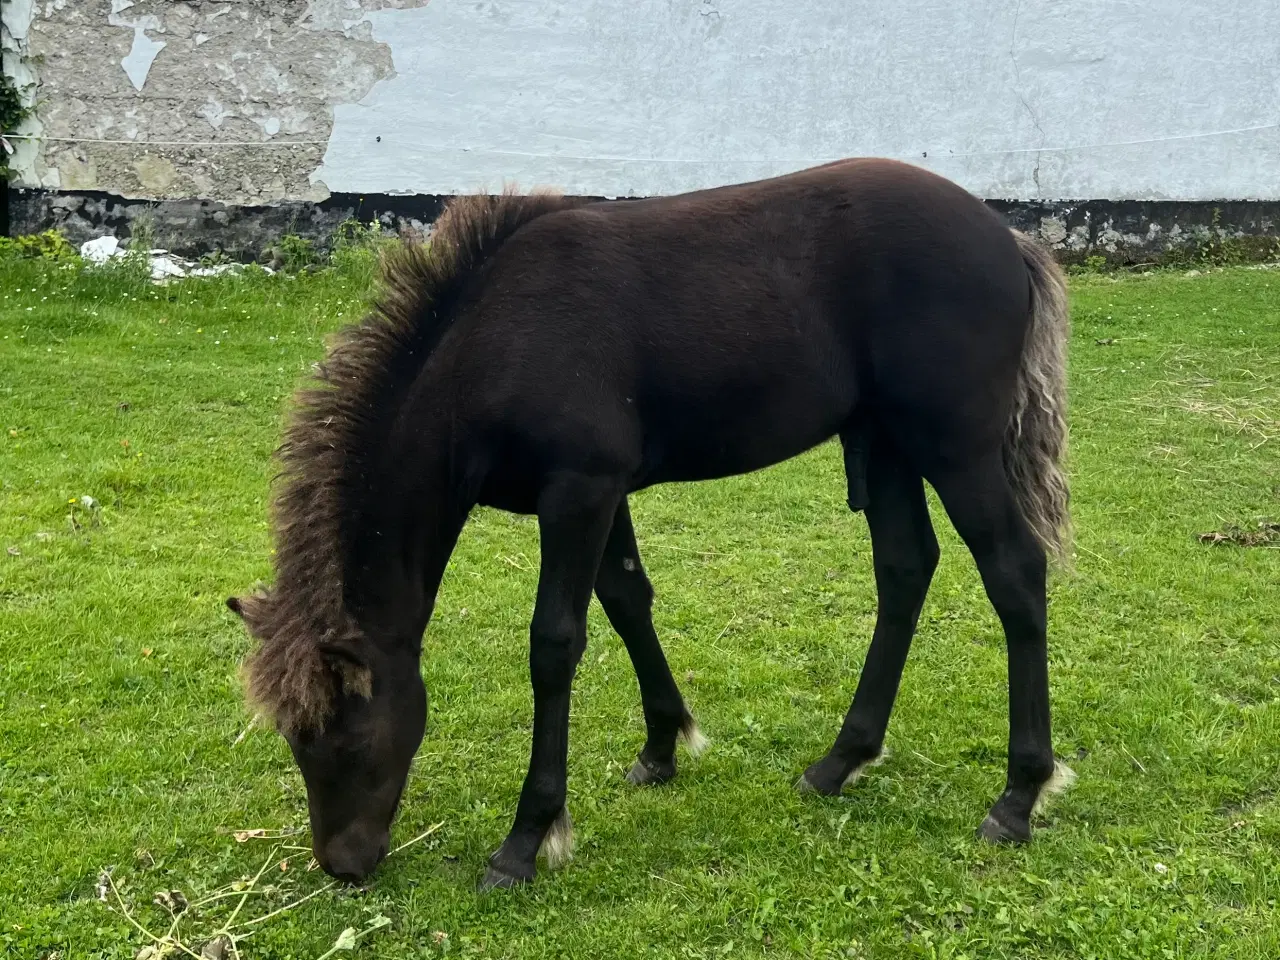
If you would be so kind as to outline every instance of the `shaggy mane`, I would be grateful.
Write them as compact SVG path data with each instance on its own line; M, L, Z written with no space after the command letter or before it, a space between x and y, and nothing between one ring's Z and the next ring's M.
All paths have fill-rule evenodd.
M454 304L467 278L515 231L538 216L575 206L575 202L553 194L518 195L509 190L500 195L461 196L451 201L436 222L428 244L402 244L383 254L380 292L364 320L339 332L317 374L299 389L276 458L280 468L271 510L276 551L274 588L230 603L241 614L250 632L261 643L244 664L248 698L283 730L317 729L325 723L339 689L369 696L370 673L355 660L325 656L325 649L357 651L367 642L344 603L344 565L354 538L364 481L405 394L451 322Z

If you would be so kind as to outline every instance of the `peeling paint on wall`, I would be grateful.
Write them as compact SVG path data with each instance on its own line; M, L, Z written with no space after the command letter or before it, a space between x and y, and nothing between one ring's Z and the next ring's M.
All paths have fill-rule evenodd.
M18 51L18 69L40 80L41 116L29 130L55 139L23 146L15 164L22 185L110 192L128 198L209 198L243 205L322 199L332 192L437 195L516 184L553 186L580 195L655 195L766 176L849 155L891 156L929 167L987 198L1154 200L1280 199L1273 158L1280 153L1280 5L1249 0L1075 0L918 0L896 5L875 0L494 0L12 0L4 5L6 47Z
M207 198L242 204L321 199L329 193L323 182L312 180L332 131L334 106L362 99L378 82L395 75L389 47L371 38L366 12L425 5L426 0L195 0L179 4L168 0L50 0L5 2L3 17L23 34L22 65L39 84L40 127L29 131L52 138L41 145L27 143L14 165L20 185L104 191L131 198Z
M147 35L147 30L161 30L160 18L153 16L144 16L133 19L127 19L119 15L124 11L135 6L135 0L113 0L108 20L110 26L130 28L134 31L133 42L129 52L121 61L121 66L137 91L142 91L152 64L159 53L167 44L163 41L155 41Z
M15 89L21 91L25 106L34 104L37 82L30 55L30 30L34 15L33 0L0 0L0 57L3 61L4 74L9 78ZM14 138L9 142L15 151L10 161L11 170L20 177L22 171L32 170L40 150L39 142ZM25 119L18 130L0 132L34 136L41 135L42 127L38 117L33 114ZM36 186L56 186L57 184L27 180Z

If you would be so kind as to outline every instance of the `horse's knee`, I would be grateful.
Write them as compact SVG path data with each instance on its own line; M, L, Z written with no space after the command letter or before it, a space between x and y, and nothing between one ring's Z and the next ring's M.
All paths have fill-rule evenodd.
M927 586L936 570L940 557L940 550L935 540L920 543L910 554L905 553L876 562L876 569L902 583L916 587Z
M531 678L535 691L555 691L567 688L571 682L574 671L585 649L586 639L585 631L573 622L542 623L535 621L530 632L530 666Z

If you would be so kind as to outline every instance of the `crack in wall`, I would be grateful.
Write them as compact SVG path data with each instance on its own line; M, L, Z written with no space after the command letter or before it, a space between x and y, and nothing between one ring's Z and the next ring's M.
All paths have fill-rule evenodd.
M1047 142L1047 135L1023 88L1022 76L1016 50L1018 26L1022 8L1022 0L1018 0L1014 10L1008 52L1014 75L1014 92L1039 135L1041 146ZM1037 198L1044 196L1040 181L1041 154L1037 153L1033 161L1032 178Z

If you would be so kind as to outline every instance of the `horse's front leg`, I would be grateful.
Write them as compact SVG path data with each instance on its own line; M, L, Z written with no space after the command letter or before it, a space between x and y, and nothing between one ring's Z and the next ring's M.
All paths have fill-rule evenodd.
M536 857L541 849L552 867L572 855L572 826L566 806L568 732L571 682L586 644L586 616L600 561L623 490L616 479L562 474L552 481L539 497L538 512L541 540L541 571L530 635L530 672L534 697L534 717L531 757L510 834L491 858L480 888L508 887L534 879Z

